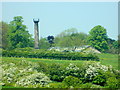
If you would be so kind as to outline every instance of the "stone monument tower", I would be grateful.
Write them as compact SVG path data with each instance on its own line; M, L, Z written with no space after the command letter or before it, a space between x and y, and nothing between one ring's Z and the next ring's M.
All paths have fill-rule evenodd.
M34 23L34 47L35 49L39 49L39 29L38 25L39 19L33 19Z

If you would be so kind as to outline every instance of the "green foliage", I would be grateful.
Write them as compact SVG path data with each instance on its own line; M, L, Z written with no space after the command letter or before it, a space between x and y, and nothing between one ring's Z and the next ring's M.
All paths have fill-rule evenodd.
M4 48L5 50L8 46L8 41L7 34L8 36L9 25L8 24L4 22L0 22L0 47Z
M120 74L120 72L116 70L115 70L110 66L105 66L98 63L89 63L87 64L86 62L86 71L85 69L86 73L85 71L84 83L91 82L98 85L103 86L105 86L108 78L112 77L117 78L119 78L118 74L119 76Z
M88 44L87 43L87 39L86 41L87 35L87 34L81 32L79 33L78 34L77 29L73 28L66 30L62 32L58 35L55 37L55 46L64 47L76 47L74 46L78 47L84 45Z
M4 50L3 50L2 54L3 56L12 57L23 57L38 58L44 58L55 59L59 59L63 60L61 59L66 60L64 59L71 60L91 60L98 61L99 59L96 55L83 53L75 52L64 52L50 51L40 50L42 49L38 50L35 49L31 50L27 50L29 51L25 50L25 52L23 48L23 50L18 49L20 50L17 49L15 49L10 51Z
M82 82L81 80L75 77L71 76L67 76L63 81L63 83L64 83L68 86L70 87L71 86L75 87L80 85Z
M71 75L69 76L72 76L80 78L84 77L84 70L83 65L79 66L78 66L74 64L71 63L66 67L65 72L66 77L67 76Z
M23 20L22 16L17 16L13 18L13 22L12 20L9 25L10 27L8 34L9 45L9 49L20 48L28 47L33 46L33 40L30 34L28 33L26 25L23 25Z
M48 73L51 80L60 82L63 81L64 77L65 79L65 75L64 72L65 74L64 68L65 67L63 67L59 64L52 63L54 64L50 64L48 67L47 75Z
M110 77L109 79L108 77L107 83L107 87L110 88L118 88L120 84L116 78L114 77Z
M84 75L84 70L81 65L80 67L79 65L79 67L75 65L70 63L69 65L65 65L59 64L55 63L57 64L53 63L54 64L50 64L47 68L48 68L47 71L47 75L48 73L51 80L60 82L63 81L63 80L65 77L70 75L75 77L82 78Z
M34 48L30 47L26 47L24 48L17 48L14 50L19 51L34 51Z
M46 49L50 48L50 44L47 40L46 38L41 38L39 42L39 48L42 49Z
M107 53L118 54L118 48L119 44L118 43L118 39L117 41L113 39L109 38L107 40L108 44L108 48L109 46L108 50L106 50Z
M16 84L20 86L26 87L30 87L30 85L33 85L35 88L37 84L37 87L43 87L49 83L51 82L49 78L49 76L48 78L45 74L41 73L37 73L39 72L32 74L28 76L23 76L25 77L19 78L21 79L17 81Z
M102 52L106 52L104 51L108 49L107 37L107 33L105 28L99 25L97 26L94 27L94 29L93 27L89 33L88 41L90 45Z
M3 75L2 82L4 83L5 87L6 85L11 86L20 87L18 86L23 87L32 87L36 88L39 87L43 87L49 83L50 82L51 82L49 78L50 77L48 77L43 73L39 72L36 70L37 64L35 63L24 60L24 57L23 60L22 60L15 62L9 62L11 63L7 62L5 63L5 61L3 61L4 64L2 64L3 71Z
M106 81L106 77L103 75L98 75L94 77L92 82L95 84L103 86L104 85Z
M48 70L48 64L47 64L43 62L38 62L38 67L36 67L36 70L39 72L47 72Z

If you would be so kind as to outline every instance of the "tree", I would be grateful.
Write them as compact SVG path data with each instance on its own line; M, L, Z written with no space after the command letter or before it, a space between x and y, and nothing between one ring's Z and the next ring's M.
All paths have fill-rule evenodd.
M72 34L77 33L77 29L75 28L72 28L65 30L56 36L58 37L62 38L60 37L70 36Z
M47 40L46 38L41 38L39 42L39 48L42 49L46 49L50 48L50 44Z
M32 35L30 35L28 31L27 32L27 28L26 25L23 25L23 20L22 16L17 16L12 19L14 20L10 22L10 28L8 36L9 42L9 49L20 48L29 47L33 46L33 42Z
M120 48L120 33L118 36L118 48Z
M3 47L1 48L6 49L8 45L8 40L7 35L9 27L10 26L6 23L2 21L1 23L0 21L0 47Z
M79 47L80 46L88 44L87 43L87 39L86 41L87 35L87 34L80 32L78 34L77 29L73 28L70 29L68 29L64 31L55 37L55 46L64 47Z
M108 38L107 40L109 48L110 49L106 50L106 52L114 54L118 54L118 40L113 40L115 39Z
M50 47L52 47L54 43L54 36L48 36L47 39L50 45Z
M89 44L98 50L102 52L106 52L104 51L108 49L107 37L108 39L106 29L103 27L99 25L97 26L96 26L90 30L89 34L88 39Z

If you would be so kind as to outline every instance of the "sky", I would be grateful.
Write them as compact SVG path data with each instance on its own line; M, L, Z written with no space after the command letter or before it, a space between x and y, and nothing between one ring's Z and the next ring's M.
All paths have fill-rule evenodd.
M79 32L83 32L87 34L89 34L89 31L94 27L98 25L100 25L104 27L107 31L107 35L111 38L117 40L118 32L118 3L116 2L3 2L2 5L2 20L8 23L13 20L13 17L18 16L22 16L24 21L24 23L28 28L29 33L33 35L34 35L34 27L33 18L38 18L40 19L39 26L40 37L46 37L50 35L56 36L57 35L65 30L72 28L76 28L78 31Z

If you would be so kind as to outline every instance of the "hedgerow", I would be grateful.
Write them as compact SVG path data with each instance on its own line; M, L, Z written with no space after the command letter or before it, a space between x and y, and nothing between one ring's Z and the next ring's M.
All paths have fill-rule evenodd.
M2 51L2 56L7 57L19 57L34 58L42 58L53 59L68 60L88 60L99 61L99 60L98 56L95 55L90 53L86 54L88 53L73 52L64 52L52 51L37 49L39 50L33 49L28 49L30 50L26 49L17 49L13 50L9 50L11 51L5 50Z

